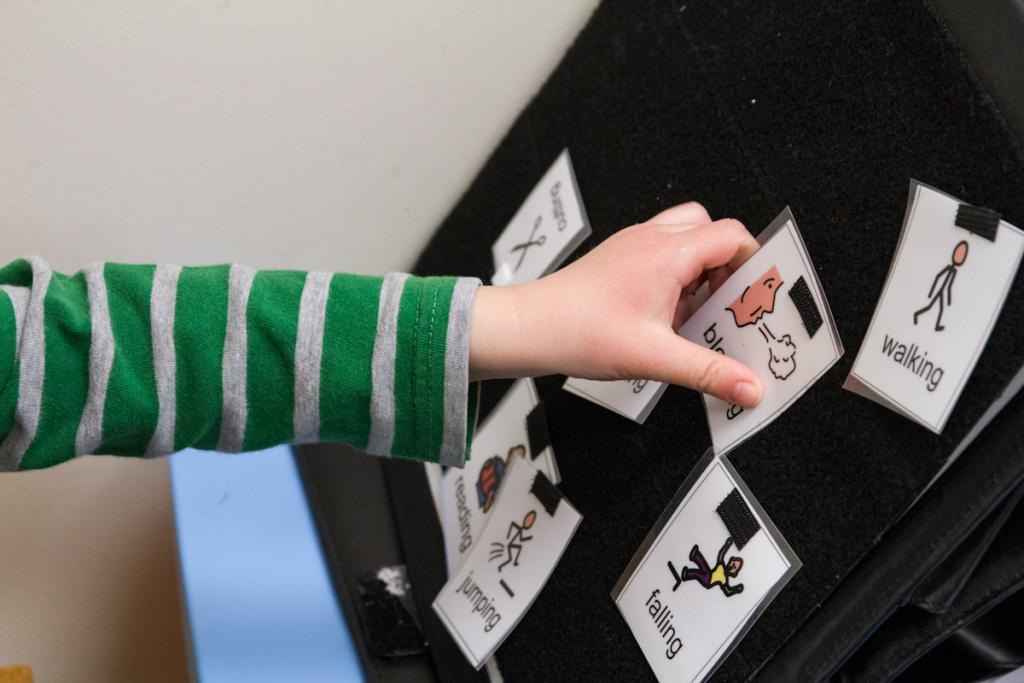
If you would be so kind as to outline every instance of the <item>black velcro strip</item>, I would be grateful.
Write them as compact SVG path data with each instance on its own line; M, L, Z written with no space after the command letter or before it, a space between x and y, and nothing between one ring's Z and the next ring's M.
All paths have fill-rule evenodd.
M959 204L954 225L965 229L990 241L995 241L999 223L1002 218L1000 214L990 209L963 204Z
M726 526L737 549L741 549L760 529L760 525L738 491L735 487L717 507L716 511Z
M530 453L532 459L536 459L551 443L543 400L531 410L526 419Z
M804 326L808 334L812 339L823 323L823 319L803 276L800 276L790 289L788 294L798 311Z
M538 471L531 486L530 493L536 497L550 516L554 516L558 506L561 501L563 496L557 488L543 472Z

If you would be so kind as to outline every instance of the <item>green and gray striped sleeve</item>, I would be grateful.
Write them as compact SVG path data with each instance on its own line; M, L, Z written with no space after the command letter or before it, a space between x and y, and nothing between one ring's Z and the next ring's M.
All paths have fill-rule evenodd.
M43 260L30 256L0 269L0 471L36 469L93 453L153 457L190 447L238 452L294 442L342 441L369 452L462 466L476 419L476 392L468 380L470 314L479 279L442 277L422 278L393 273L382 278L319 272L253 270L240 265L202 266L94 264L71 276L54 273Z

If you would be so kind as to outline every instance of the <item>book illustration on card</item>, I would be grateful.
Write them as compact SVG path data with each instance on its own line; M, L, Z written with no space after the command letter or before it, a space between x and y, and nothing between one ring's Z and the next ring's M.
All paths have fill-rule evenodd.
M935 331L941 331L945 329L941 322L945 306L951 306L953 283L959 267L963 265L967 258L969 247L966 241L962 240L956 244L953 250L950 263L944 266L936 275L929 291L930 300L926 306L914 312L913 319L916 326L920 316L929 311L937 304L938 310L935 322Z
M526 445L519 444L510 448L506 457L502 458L496 455L489 458L484 462L477 479L476 488L479 508L485 513L489 512L494 502L496 495L506 471L514 457L526 457Z

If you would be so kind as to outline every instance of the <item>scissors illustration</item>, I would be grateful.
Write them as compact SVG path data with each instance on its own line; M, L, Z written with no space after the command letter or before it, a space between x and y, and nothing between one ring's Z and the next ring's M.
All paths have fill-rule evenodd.
M516 272L522 264L529 248L533 246L540 246L544 244L546 240L546 235L541 235L534 240L537 231L542 223L542 216L537 216L529 237L527 241L513 246L511 250L513 252L519 251L519 258L515 267Z

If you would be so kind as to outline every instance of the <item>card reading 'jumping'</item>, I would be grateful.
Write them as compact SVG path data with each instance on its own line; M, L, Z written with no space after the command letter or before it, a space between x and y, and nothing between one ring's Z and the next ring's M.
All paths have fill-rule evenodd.
M956 198L913 180L903 226L896 254L870 326L844 387L879 403L940 434L988 340L1015 277L1024 249L1024 233L989 210L964 204Z
M745 363L759 373L764 390L761 405L749 410L707 395L704 399L714 452L721 455L773 421L825 373L844 353L829 306L792 214L787 207L758 238L761 247L693 313L678 333L684 338ZM661 383L642 380L603 382L569 378L564 388L641 423L646 419L666 387Z
M434 601L433 608L469 662L479 670L517 624L543 588L574 534L582 517L545 475L524 458L516 458L512 462L495 507L476 545L459 570L453 573Z
M592 232L580 194L569 153L567 148L558 157L529 195L492 247L495 272L491 284L500 285L515 285L535 280L554 271Z

